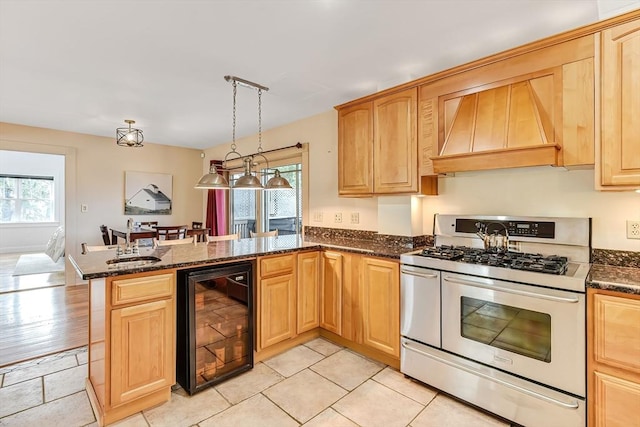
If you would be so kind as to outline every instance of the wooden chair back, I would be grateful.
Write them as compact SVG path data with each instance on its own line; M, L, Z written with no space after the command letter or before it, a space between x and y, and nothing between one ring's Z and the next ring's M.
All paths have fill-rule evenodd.
M112 243L111 239L109 235L108 229L106 225L102 225L99 227L100 229L104 244L107 245L111 245Z
M158 221L142 221L144 222L140 222L140 227L145 228L153 228L157 226L158 226Z
M117 245L102 245L104 246L96 245L87 245L87 243L81 243L82 250L82 254L85 254L89 252L102 251L104 251L117 248Z
M193 223L192 221L192 229L202 229L203 227L203 222L198 222L194 221Z
M178 226L155 226L157 240L172 240L183 239L187 237L187 225L182 225Z
M269 237L278 236L278 231L276 228L276 230L265 232L259 232L261 233L250 231L250 236L253 237Z
M208 242L224 241L233 240L237 240L239 239L239 235L240 234L236 233L234 234L224 235L212 236L208 236Z
M156 248L160 246L165 246L185 244L193 244L195 241L195 236L185 238L181 239L177 239L159 240L154 238L153 241L154 245L153 243L154 248Z

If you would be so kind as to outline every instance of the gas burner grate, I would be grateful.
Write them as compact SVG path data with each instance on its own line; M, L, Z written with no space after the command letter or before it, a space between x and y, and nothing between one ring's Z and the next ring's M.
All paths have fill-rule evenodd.
M443 245L436 247L426 248L421 253L422 256L447 260L506 268L550 274L563 275L567 271L568 263L568 258L554 255L546 256L539 254L529 253L488 251L483 249L460 246L453 246Z

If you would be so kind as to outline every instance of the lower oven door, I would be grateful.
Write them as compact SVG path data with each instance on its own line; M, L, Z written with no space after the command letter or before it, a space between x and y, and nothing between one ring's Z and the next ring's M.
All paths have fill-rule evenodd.
M442 277L442 346L445 350L532 380L584 397L585 389L585 295L503 281L443 272Z

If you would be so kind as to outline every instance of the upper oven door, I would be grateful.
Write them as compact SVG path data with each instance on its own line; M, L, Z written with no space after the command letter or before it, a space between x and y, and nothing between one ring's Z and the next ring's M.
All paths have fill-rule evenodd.
M444 349L480 362L557 388L584 397L585 393L585 295L472 276L442 272L442 343Z

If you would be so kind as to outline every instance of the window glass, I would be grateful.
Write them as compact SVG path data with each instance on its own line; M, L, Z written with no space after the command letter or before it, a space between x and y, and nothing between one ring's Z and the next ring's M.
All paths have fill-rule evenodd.
M41 222L52 222L55 220L54 197L54 181L53 177L41 177L19 176L0 175L0 222L4 223Z
M532 358L549 363L551 362L551 317L547 314L506 305L467 297L461 297L461 335L466 338Z

